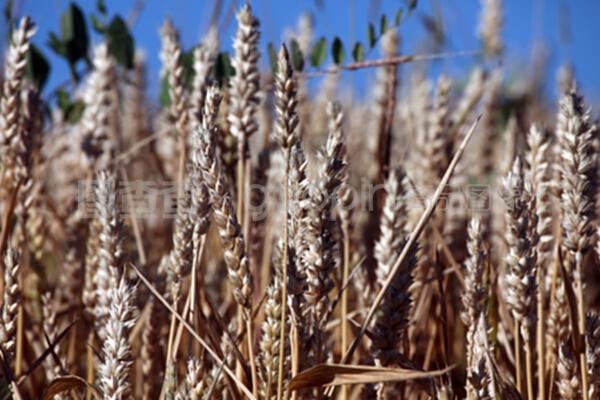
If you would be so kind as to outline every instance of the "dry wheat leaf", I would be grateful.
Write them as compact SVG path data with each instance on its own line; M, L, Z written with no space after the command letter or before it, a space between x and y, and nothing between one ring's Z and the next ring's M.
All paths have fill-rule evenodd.
M93 385L87 382L81 377L73 375L69 375L56 378L45 388L42 398L44 400L50 400L54 398L54 396L72 389L85 389L90 391L96 399L102 399L102 395L99 389Z
M291 380L289 386L290 391L313 387L326 386L333 386L347 384L361 384L396 381L403 381L441 376L455 367L451 366L441 370L429 371L419 371L408 369L383 368L371 366L356 366L348 365L328 364L326 365L318 365L300 373Z

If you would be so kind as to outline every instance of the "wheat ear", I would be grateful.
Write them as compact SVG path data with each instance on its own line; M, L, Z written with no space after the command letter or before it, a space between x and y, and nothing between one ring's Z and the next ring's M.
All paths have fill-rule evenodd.
M117 133L112 131L111 121L115 118L117 108L114 99L114 93L116 82L115 62L110 55L107 43L101 43L93 49L93 61L94 69L87 79L84 95L85 109L81 121L83 132L83 139L82 148L86 154L92 167L96 167L98 162L102 168L106 158L110 157L110 137Z
M121 399L130 397L131 387L129 379L129 372L132 362L131 347L129 343L129 333L135 322L135 287L130 287L126 282L124 277L118 278L114 272L111 278L111 286L107 293L111 301L105 327L105 339L103 343L103 358L98 368L100 386L106 399Z
M117 279L121 276L122 246L122 226L115 174L102 170L98 175L95 191L95 200L97 217L100 228L99 233L98 266L94 277L95 287L95 304L94 313L95 321L99 329L98 333L100 338L104 339L105 332L103 328L106 318L110 312L111 298L109 294L111 287L111 280L113 276Z
M201 128L193 132L192 141L192 159L194 167L202 177L210 195L214 219L224 250L224 258L228 272L228 276L233 288L233 295L240 308L241 315L246 324L248 346L252 376L253 393L257 393L258 385L253 350L251 320L253 285L249 262L241 226L234 210L233 202L227 190L227 185L216 154L213 137L216 127L216 118L220 101L220 95L216 87L212 87L207 90Z
M202 43L196 47L193 54L194 58L193 66L194 68L194 78L192 84L192 89L190 97L190 116L194 124L194 128L198 128L201 122L202 115L206 90L209 80L209 75L214 64L219 47L218 33L215 26L211 26Z
M461 316L463 322L467 328L466 345L467 343L467 363L471 365L472 352L471 351L474 345L474 338L475 332L478 327L478 321L483 312L487 296L484 285L485 265L488 255L487 250L484 245L482 228L481 223L478 217L474 216L471 220L468 227L468 236L467 247L469 255L465 262L465 289L462 300L463 306L463 310Z
M497 56L501 54L504 48L504 44L502 38L501 31L503 23L503 17L502 8L503 10L502 0L482 0L482 9L479 21L478 34L483 43L484 49L488 55Z
M592 399L598 398L600 394L600 318L597 314L589 312L586 317L586 334L585 338L587 361L588 376L590 377L589 386L589 398Z
M507 271L505 278L506 287L505 292L506 301L511 308L515 324L515 335L519 334L516 327L518 326L525 345L526 357L528 395L531 399L533 395L533 383L532 362L533 352L531 335L535 326L537 316L536 303L537 243L538 239L537 230L537 217L535 213L535 200L530 183L525 181L521 162L518 157L514 163L511 171L504 180L504 189L507 196L507 209L506 220L507 228L506 239L508 247L508 253L505 260ZM521 351L518 345L519 340L515 336L515 354ZM520 367L517 363L517 374L518 374Z
M561 187L562 229L563 238L562 243L567 252L565 258L567 269L573 278L574 290L577 296L578 328L581 335L585 335L585 328L584 279L582 275L583 265L583 258L591 246L591 239L593 235L593 229L592 222L595 216L594 192L596 188L596 159L593 138L595 127L591 125L589 110L586 110L582 99L574 89L560 100L560 109L557 125L557 134L559 138L560 154ZM584 351L579 355L583 399L587 400L588 393L587 382L587 364Z
M20 122L21 102L21 95L25 70L27 63L27 57L30 47L30 41L36 30L35 25L29 17L23 17L18 27L13 33L7 54L4 69L3 91L0 101L0 128L2 144L1 151L4 176L8 177L10 185L16 185L16 180L23 171L24 166L19 166L18 154L22 151L23 143L23 133Z
M566 400L573 400L581 398L581 383L577 360L569 343L567 342L560 345L557 367L557 388L561 399Z
M18 251L12 248L8 248L4 257L5 276L4 277L5 282L0 324L0 345L2 348L2 354L6 365L11 365L15 352L16 341L17 317L19 307L21 303L21 291L19 282L20 264L20 255Z
M472 399L491 400L496 398L495 393L495 387L490 357L490 348L488 338L488 332L486 320L485 312L480 314L474 326L469 327L472 332L472 342L468 344L470 357L467 368L467 384L466 388L467 394L467 399Z
M279 353L281 337L280 335L281 327L280 329L282 307L281 302L281 291L282 287L280 278L275 277L273 283L267 290L267 299L264 307L265 319L262 325L262 336L260 344L262 371L263 378L260 393L263 398L267 399L271 399L276 388L276 383L278 382L279 364Z
M402 266L400 271L396 275L382 303L374 324L371 349L374 356L382 366L396 365L399 355L397 350L404 333L408 326L408 319L412 303L412 299L409 289L413 281L413 273L416 263L416 245L410 256ZM381 218L381 233L375 248L375 255L378 262L377 273L379 284L382 285L399 253L405 245L409 233L407 223L406 185L404 172L397 167L391 171L385 184L386 198Z
M259 100L259 91L260 75L257 63L260 56L258 49L258 42L260 38L259 21L253 14L249 3L246 3L237 15L238 29L233 43L234 53L232 64L237 73L230 79L229 94L229 105L227 118L231 133L237 142L237 159L238 163L237 178L237 216L240 221L244 221L244 201L246 193L247 178L251 177L246 169L248 145L248 140L258 129L258 123L256 117L256 113Z
M289 211L290 201L289 185L290 173L290 161L291 149L298 140L296 131L299 121L297 111L297 86L286 47L282 44L278 56L278 68L275 81L276 110L277 114L275 134L275 141L279 146L283 154L284 162L284 210L285 214L282 265L282 279L281 302L282 308L280 326L280 336L278 362L279 362L277 378L277 398L281 399L283 392L283 370L287 315L287 306L289 279L289 275L290 227ZM298 354L296 337L292 342L292 355ZM295 356L292 362L294 371L297 370L297 360ZM296 336L298 331L294 330Z
M325 150L321 156L317 180L309 189L310 197L307 203L308 209L304 236L307 246L301 255L307 281L307 288L304 295L311 339L312 361L316 363L324 362L327 353L323 349L325 334L322 329L326 321L327 312L329 305L328 295L333 287L331 276L336 264L333 252L334 242L332 235L334 221L331 215L334 197L338 190L345 167L343 159L342 113L339 104L330 103L328 107L330 130Z

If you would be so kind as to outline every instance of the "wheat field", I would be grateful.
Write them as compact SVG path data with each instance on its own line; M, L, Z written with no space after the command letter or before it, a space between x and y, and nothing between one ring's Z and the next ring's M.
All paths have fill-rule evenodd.
M304 71L301 66L316 45L310 20L303 17L290 42L266 50L260 49L261 24L248 3L236 11L237 27L227 77L214 28L189 54L182 49L175 21L166 21L160 30L162 70L166 100L159 105L147 96L146 57L137 52L128 68L115 58L114 43L99 42L89 50L90 69L73 90L72 108L48 107L27 71L35 22L24 16L14 28L3 59L0 106L1 160L0 189L0 395L2 399L508 399L600 399L600 251L598 222L600 133L572 70L567 65L557 73L558 101L545 97L536 81L508 84L501 36L504 14L501 0L483 0L477 34L481 42L471 69L458 76L429 77L419 65L428 59L461 56L457 54L402 55L398 28L388 28L376 41L383 58L364 60L357 45L354 61ZM339 77L360 68L371 74L365 98L352 96ZM259 67L269 53L273 69Z

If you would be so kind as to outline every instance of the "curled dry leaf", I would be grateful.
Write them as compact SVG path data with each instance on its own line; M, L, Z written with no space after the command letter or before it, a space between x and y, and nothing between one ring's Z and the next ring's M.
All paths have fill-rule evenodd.
M304 371L295 376L290 382L289 387L289 391L324 386L334 386L348 384L367 384L372 383L406 381L430 378L441 376L452 370L455 366L450 366L444 369L431 371L421 371L408 369L394 368L383 368L371 366L357 365L321 364Z

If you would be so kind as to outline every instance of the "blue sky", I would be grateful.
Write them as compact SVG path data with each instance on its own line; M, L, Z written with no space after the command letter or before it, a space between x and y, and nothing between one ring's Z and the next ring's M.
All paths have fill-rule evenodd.
M597 18L600 13L600 0L505 0L505 26L503 34L507 49L505 62L510 74L521 74L530 71L532 49L535 44L542 45L548 58L548 93L555 95L554 82L557 67L564 61L571 61L584 92L594 102L600 101L599 45L600 25ZM315 19L315 37L325 36L330 41L337 35L345 40L347 54L355 40L366 41L367 27L371 17L378 27L380 15L385 12L392 19L397 10L406 4L403 0L255 0L250 2L261 23L263 50L268 42L280 43L286 27L295 27L300 13L310 13ZM150 71L148 77L150 93L155 99L158 95L158 73L160 65L158 54L160 44L158 30L165 18L170 15L179 31L184 48L192 47L207 30L215 0L147 0L133 31L137 45L146 51ZM409 54L421 50L425 31L421 21L423 15L431 15L433 9L439 9L448 37L447 51L473 50L479 47L475 33L480 6L479 0L419 0L416 12L401 25L402 53ZM39 30L34 40L51 60L53 68L47 88L52 88L69 77L66 63L55 56L46 45L49 30L58 31L60 15L70 3L65 0L21 0L17 11L18 15L29 14L38 25ZM225 24L227 10L232 1L239 7L243 0L224 0L219 33L223 49L229 50L235 30L235 20ZM445 60L437 64L433 70L460 76L477 60L471 58ZM126 16L135 4L134 0L105 0L110 14L117 13ZM357 93L363 93L372 73L359 72L354 75L351 82ZM88 15L95 7L95 0L76 1ZM568 38L562 36L560 26L567 26ZM267 65L267 52L263 52L263 64ZM369 57L378 57L376 52Z

